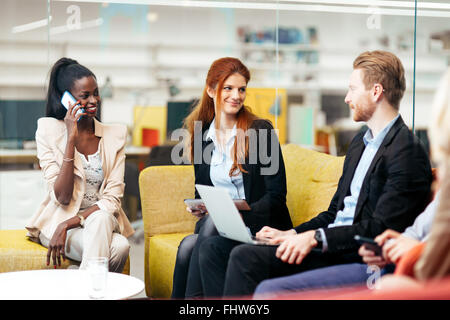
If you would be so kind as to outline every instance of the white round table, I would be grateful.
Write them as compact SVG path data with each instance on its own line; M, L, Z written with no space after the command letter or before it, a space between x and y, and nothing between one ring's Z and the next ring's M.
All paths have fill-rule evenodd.
M89 280L87 272L83 270L62 269L60 270L35 270L15 272L0 273L0 300L14 300L18 299L25 300L80 300L91 299L88 295L89 284ZM129 298L138 294L144 289L144 283L140 279L122 274L116 273L108 272L107 279L107 285L106 296L102 299L111 300L124 299Z

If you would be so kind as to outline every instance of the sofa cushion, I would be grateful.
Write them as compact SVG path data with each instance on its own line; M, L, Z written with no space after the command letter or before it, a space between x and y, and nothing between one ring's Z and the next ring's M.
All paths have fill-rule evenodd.
M337 185L343 169L344 157L337 157L300 147L292 144L282 146L283 156L286 170L287 190L287 204L293 225L296 226L311 219L321 212L327 210L333 196L337 188Z
M168 234L156 235L152 237L145 237L145 247L147 248L145 258L145 278L146 292L147 296L158 297L170 297L172 291L173 279L173 275L178 247L182 239L190 233L176 233L174 234Z
M28 270L49 269L53 268L52 263L47 267L46 262L47 248L46 248L39 244L29 240L26 236L27 231L25 229L21 230L0 230L0 272L7 272ZM61 268L66 268L73 264L80 264L67 258L66 261L61 261Z
M27 230L22 229L20 230L0 230L0 272L8 272L29 270L50 269L54 267L51 263L48 267L46 263L47 248L39 244L29 240L26 236ZM67 268L71 265L79 265L79 262L67 259L65 261L61 260L61 269ZM122 273L125 274L129 274L130 270L130 262L128 258Z

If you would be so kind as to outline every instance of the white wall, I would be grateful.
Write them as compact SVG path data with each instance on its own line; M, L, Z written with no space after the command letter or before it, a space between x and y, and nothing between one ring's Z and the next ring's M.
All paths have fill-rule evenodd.
M36 211L40 203L44 200L47 188L44 182L43 176L41 170L25 170L21 171L0 171L0 229L23 229L31 217Z

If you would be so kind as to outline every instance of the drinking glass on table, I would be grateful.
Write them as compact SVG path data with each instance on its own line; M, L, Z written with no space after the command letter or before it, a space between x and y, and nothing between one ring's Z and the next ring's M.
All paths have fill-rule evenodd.
M87 269L89 287L89 291L88 293L90 298L97 299L105 298L106 294L107 281L108 267L109 263L108 258L104 257L91 257L93 258L88 258Z

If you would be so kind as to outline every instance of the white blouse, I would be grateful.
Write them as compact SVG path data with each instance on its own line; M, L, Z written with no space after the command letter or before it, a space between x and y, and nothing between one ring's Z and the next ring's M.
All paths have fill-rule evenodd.
M211 139L214 145L212 153L210 169L210 179L214 186L226 189L232 199L245 199L245 193L242 173L229 177L229 172L233 163L233 159L231 157L231 152L236 136L236 125L233 127L231 135L225 145L225 150L221 150L220 146L217 141L215 125L215 117L209 128L206 140Z
M84 154L79 153L82 160L85 176L85 191L83 199L81 203L80 210L85 209L97 203L98 199L100 201L99 194L100 187L104 179L104 175L102 167L102 163L100 151L100 146L96 153L87 156L88 158L87 160Z

